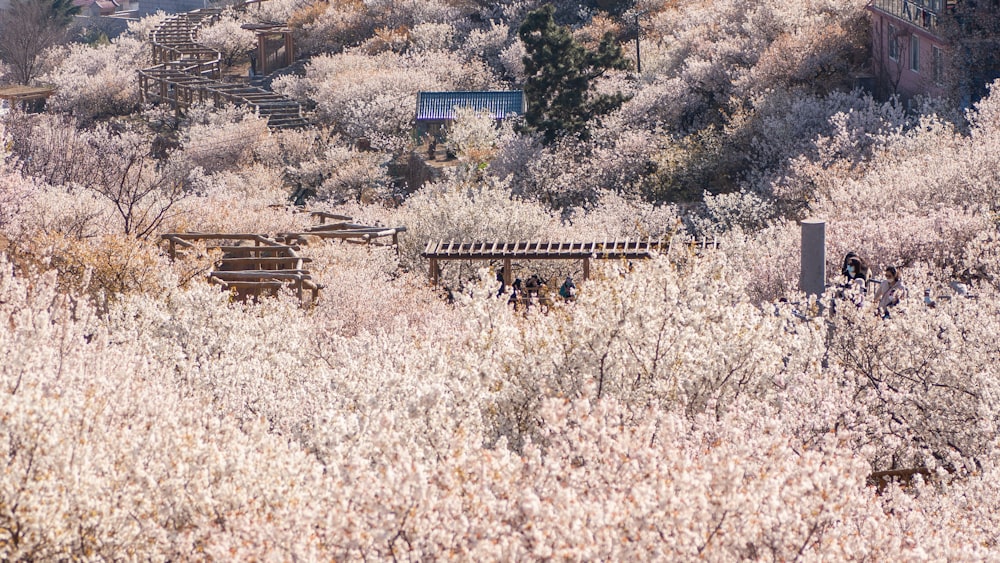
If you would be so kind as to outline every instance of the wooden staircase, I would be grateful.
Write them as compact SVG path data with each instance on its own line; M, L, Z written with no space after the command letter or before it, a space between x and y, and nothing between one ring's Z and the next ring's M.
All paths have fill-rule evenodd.
M302 114L301 106L293 100L256 86L222 82L220 65L221 53L196 42L199 27L217 18L222 10L205 8L170 16L152 32L153 60L154 66L139 71L140 93L143 103L171 103L178 112L194 103L210 101L215 104L229 103L253 108L258 114L268 119L268 126L273 129L304 127L311 124Z

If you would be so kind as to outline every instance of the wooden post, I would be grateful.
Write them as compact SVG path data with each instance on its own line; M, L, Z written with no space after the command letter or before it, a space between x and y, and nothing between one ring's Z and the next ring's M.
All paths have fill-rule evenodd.
M257 35L258 45L258 69L262 75L267 75L269 72L267 66L266 35L267 34L261 33Z
M583 258L583 279L585 280L589 279L590 271L590 258Z
M503 268L502 272L503 280L505 286L510 287L512 283L512 277L511 258L504 258L503 263Z
M825 290L826 277L825 268L826 263L825 254L825 221L816 219L802 220L801 227L801 256L800 289L809 295L821 295Z
M430 258L430 278L433 286L438 284L439 271L438 273L438 260L435 258Z
M285 46L285 57L284 66L290 66L294 61L294 49L293 38L291 32L284 32Z

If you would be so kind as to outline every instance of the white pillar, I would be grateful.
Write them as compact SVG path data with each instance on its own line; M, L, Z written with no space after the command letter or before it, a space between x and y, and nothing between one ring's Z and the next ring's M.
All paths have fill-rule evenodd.
M810 295L820 295L825 291L826 276L825 267L826 263L825 254L826 250L825 243L825 221L817 219L809 219L801 222L801 256L800 289Z

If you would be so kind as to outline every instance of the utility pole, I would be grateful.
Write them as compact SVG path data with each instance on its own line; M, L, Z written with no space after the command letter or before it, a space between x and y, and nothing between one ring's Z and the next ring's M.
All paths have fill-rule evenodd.
M637 75L641 73L641 60L640 43L641 29L639 21L639 18L647 14L649 10L643 10L634 13L636 33L635 43L636 59L636 69Z
M639 23L639 19L640 13L637 12L635 16L636 34L636 58L637 66L636 64L637 74L641 74L641 64L640 41L641 29Z

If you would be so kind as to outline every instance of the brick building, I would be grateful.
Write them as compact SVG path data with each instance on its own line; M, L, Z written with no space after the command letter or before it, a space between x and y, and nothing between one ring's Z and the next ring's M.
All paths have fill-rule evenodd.
M1000 0L871 0L868 7L872 17L872 55L873 71L876 77L876 93L883 98L896 95L905 100L921 95L947 98L960 105L968 105L985 95L987 84L1000 77Z

